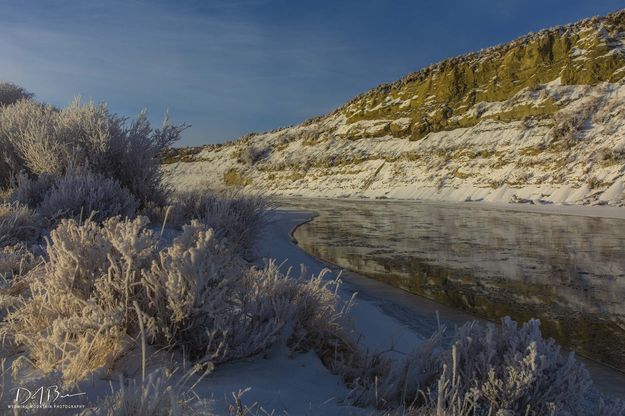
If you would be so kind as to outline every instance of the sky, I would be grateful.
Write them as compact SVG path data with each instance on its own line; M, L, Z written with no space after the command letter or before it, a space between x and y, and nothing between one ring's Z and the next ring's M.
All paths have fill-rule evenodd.
M391 82L409 73L443 59L508 41L530 32L596 15L602 15L625 7L624 0L319 0L315 1L293 0L99 0L0 0L0 80L14 82L35 93L37 99L63 107L76 98L108 103L111 112L131 117L147 107L151 120L159 124L167 109L173 122L190 124L178 146L194 146L231 140L249 132L258 132L298 123L313 116L325 114L356 95L384 82Z

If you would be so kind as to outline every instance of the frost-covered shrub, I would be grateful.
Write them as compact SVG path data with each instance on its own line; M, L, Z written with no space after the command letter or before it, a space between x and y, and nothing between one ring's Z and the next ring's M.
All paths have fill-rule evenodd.
M146 327L149 340L161 345L184 345L188 353L196 357L209 354L209 359L217 358L228 325L226 321L233 317L236 309L236 299L231 296L239 287L243 273L243 263L215 239L212 230L197 222L183 227L181 235L174 240L173 244L162 251L149 267L141 272L141 283L147 290L138 295L143 312L152 318Z
M51 224L55 224L60 218L86 218L92 215L94 220L99 221L118 215L133 217L140 206L136 197L120 185L118 181L90 171L84 168L70 170L61 176L44 173L35 178L31 178L23 173L17 176L17 186L13 189L10 197L13 201L27 205L35 210Z
M0 247L10 245L14 245L21 242L34 243L38 240L42 232L42 223L40 217L26 206L18 203L2 203L0 206Z
M73 220L63 220L51 234L51 242L47 250L49 258L42 267L36 269L28 275L30 290L15 303L2 324L1 331L5 337L25 350L27 355L45 373L60 369L65 380L69 382L80 380L93 371L109 364L133 343L126 330L128 317L132 310L132 303L128 295L117 299L109 304L101 302L96 293L96 285L107 279L112 259L116 262L139 260L144 252L149 256L154 254L155 238L150 232L141 232L146 223L144 219L138 219L133 222L122 222L118 219L110 219L101 227L90 220L81 225ZM112 289L129 281L115 282L110 291L111 296L120 296ZM128 272L132 274L133 266L128 266Z
M44 173L34 178L29 177L26 173L22 172L16 176L14 188L10 190L10 198L11 200L25 205L35 210L41 203L46 194L53 188L55 183L60 178L56 175Z
M103 399L92 408L80 413L85 416L115 416L119 415L138 416L181 416L186 414L203 415L212 415L207 411L203 411L202 404L189 385L190 379L196 372L191 371L181 377L176 371L169 371L165 368L158 368L150 373L143 379L120 379L119 388L112 390L111 394Z
M311 278L304 277L303 273L297 278L281 272L274 261L269 261L260 269L250 269L244 279L243 311L254 319L245 319L244 325L251 340L255 334L271 332L279 340L284 340L293 350L315 350L322 355L332 349L349 347L353 348L349 318L350 300L346 302L340 300L337 294L340 284L339 280L329 280L325 278L326 270ZM256 344L262 346L263 340L256 335ZM267 348L254 347L259 351ZM276 309L282 312L276 313Z
M30 250L22 243L19 244L7 246L0 248L0 281L9 281L15 276L23 275L29 271L41 261L41 257Z
M352 386L350 400L355 404L361 406L373 406L383 409L391 409L400 406L408 406L419 400L421 396L421 392L429 388L436 379L441 369L440 354L442 353L441 346L443 331L441 330L416 347L405 356L400 359L387 353L361 353L348 358L352 360L345 363L339 363L337 370Z
M4 154L0 186L7 186L10 176L24 171L30 176L38 176L45 173L61 176L68 170L85 167L96 173L115 179L134 194L143 203L149 201L164 202L168 191L162 183L162 172L160 168L159 153L178 139L185 126L172 126L166 118L162 129L156 129L151 126L146 114L142 113L132 122L109 112L106 105L90 103L82 105L78 100L62 110L26 99L0 109L0 149Z
M62 218L86 218L90 216L96 221L101 221L108 218L119 215L130 217L134 216L139 206L137 199L126 189L121 186L116 180L82 169L77 171L70 171L55 181L51 188L44 195L36 210L45 218L53 223ZM49 184L47 176L43 184L35 185L35 191L42 190ZM37 194L30 191L31 196Z
M19 295L25 292L28 288L26 281L21 278L43 262L43 258L38 250L29 250L22 242L16 245L0 247L0 321L4 318L7 309L19 303ZM2 354L4 346L0 345L0 354ZM0 401L2 387L0 385Z
M23 88L12 83L6 82L0 82L0 106L4 106L12 104L24 99L29 99L33 97L33 94L28 92Z
M401 360L377 358L375 362L365 360L366 366L360 371L369 377L355 377L352 400L361 405L373 405L387 409L412 407L415 414L469 415L478 414L576 415L593 414L585 407L584 398L592 383L583 365L576 361L572 353L567 356L562 355L559 346L551 339L542 338L538 321L532 319L520 327L512 320L504 318L501 325L470 323L463 326L456 332L450 345L446 347L440 333Z
M553 409L558 409L559 414L583 414L583 397L592 384L587 371L582 364L576 361L573 354L563 355L553 339L544 339L541 334L539 320L530 320L520 327L509 318L504 318L500 326L471 324L461 327L456 335L452 350L448 352L442 357L448 369L457 368L457 377L464 379L458 390L459 395L464 395L475 389L479 391L478 409L492 408L496 412L506 412L521 413L530 409L529 414L539 415L547 414Z
M215 237L211 229L196 221L184 227L182 232L168 247L159 247L159 237L149 228L147 219L123 220L116 216L99 224L89 220L81 224L73 220L63 220L51 234L46 263L27 274L29 290L13 303L0 328L0 334L22 348L30 359L44 372L59 370L66 382L74 382L99 369L110 365L133 345L139 334L144 334L147 342L161 349L179 348L189 356L201 362L219 363L253 355L281 342L301 348L314 348L324 339L340 331L344 310L338 301L333 285L320 277L310 279L291 279L281 274L273 263L259 270L248 270L245 262Z
M269 218L271 205L267 198L260 195L252 195L235 192L217 193L206 190L180 193L175 196L175 206L172 215L185 220L197 219L214 229L218 237L225 239L235 252L249 252L264 228Z
M60 174L69 164L70 145L66 147L57 130L58 110L52 106L42 104L28 100L23 100L0 109L0 141L5 154L6 167L12 170L2 176L6 178L9 173L17 174L23 171L33 174L40 174L44 172ZM4 182L1 186L8 186Z
M160 165L160 154L163 149L167 148L179 139L182 132L186 127L185 125L172 125L166 115L162 126L159 130L152 127L147 117L147 113L142 112L136 119L122 129L122 134L109 140L109 150L102 155L100 162L107 167L102 170L118 180L123 186L127 188L142 202L152 201L163 204L166 200L169 190L163 182L163 172Z
M536 407L532 398L527 396L525 398L529 403L522 412L505 409L505 403L485 403L484 394L480 389L474 388L462 393L466 384L456 362L451 369L444 365L442 373L433 389L422 392L423 403L409 408L402 407L390 412L386 412L384 416L397 416L401 415L410 416L482 416L499 415L503 416L524 415L540 416L544 415L559 416L620 416L625 414L625 402L617 399L608 399L601 397L595 397L591 399L579 397L569 397L563 401L579 401L586 400L584 405L577 406L576 410L571 412L571 406L565 405L559 407L554 403L548 405L546 410L543 402L542 404L538 398ZM457 352L452 346L452 353Z

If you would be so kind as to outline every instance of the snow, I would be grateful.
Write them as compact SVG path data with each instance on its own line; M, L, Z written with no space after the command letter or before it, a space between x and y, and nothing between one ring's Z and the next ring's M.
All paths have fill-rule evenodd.
M586 55L588 51L584 49L576 48L575 47L571 49L570 56L575 59L574 60L578 61L582 61L588 59L584 56Z
M617 180L604 192L603 192L599 198L600 201L605 201L609 203L623 199L623 190L624 192L623 180Z
M328 371L313 352L296 355L290 358L287 350L272 351L266 358L256 358L249 360L220 366L196 389L196 393L204 399L211 401L211 410L217 414L224 414L228 403L232 403L232 392L249 389L243 396L243 403L248 406L254 405L269 412L274 411L278 414L301 415L344 415L365 414L363 409L357 409L342 402L349 392L340 379Z
M252 183L245 188L283 196L418 199L446 201L484 200L488 202L507 203L521 199L567 205L605 204L617 206L625 205L625 197L618 183L625 168L625 163L620 159L605 163L596 155L625 148L625 128L621 105L625 92L625 83L605 83L593 86L583 85L562 85L559 78L534 91L523 90L506 102L476 103L468 114L483 113L481 122L473 127L431 133L422 140L414 141L384 135L383 131L391 123L404 127L411 121L405 116L394 119L366 120L348 124L344 115L338 113L306 126L296 126L254 136L252 140L255 146L269 149L269 156L253 167L237 163L235 155L247 142L236 142L215 150L202 151L197 157L197 161L166 166L167 178L176 188L223 187L223 174L230 169L237 169ZM573 116L588 108L594 97L600 97L600 107L578 134L581 144L570 150L549 147L553 121L542 119L532 120L531 124L484 119L489 115L494 117L518 106L537 106L550 99L560 106L563 117ZM322 133L325 139L312 145L304 143L303 137L313 137ZM344 138L348 133L378 136L354 140ZM598 178L603 184L592 190L587 183ZM284 137L292 138L287 146L279 147Z

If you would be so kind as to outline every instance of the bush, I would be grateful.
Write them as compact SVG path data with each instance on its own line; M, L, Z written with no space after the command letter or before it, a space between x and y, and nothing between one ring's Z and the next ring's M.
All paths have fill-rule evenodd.
M10 190L9 197L12 201L28 206L32 209L36 209L41 203L46 195L54 186L59 177L55 175L44 173L34 178L29 177L26 173L22 172L16 176L14 188Z
M41 258L26 247L23 243L19 243L19 244L7 246L0 248L0 281L8 282L16 276L24 275L37 265L41 260Z
M94 174L83 169L83 170L69 172L57 180L47 192L43 193L43 197L38 207L38 212L45 218L53 224L62 218L85 219L91 215L94 221L99 222L111 217L119 215L133 218L139 206L139 202L128 190L124 188L115 180L106 178L99 174ZM38 184L33 187L36 192L43 188L50 182L46 176L43 180L44 184ZM31 195L37 194L30 191Z
M46 174L61 176L71 169L87 168L95 173L115 179L142 203L153 201L164 203L168 190L162 183L162 173L160 166L159 153L178 139L186 126L172 126L166 117L162 129L153 129L144 112L129 124L126 119L110 113L105 105L90 103L83 105L77 100L66 108L59 110L54 107L23 99L0 110L0 149L5 155L0 178L0 186L9 186L10 176L23 171L31 177Z
M0 247L17 244L23 242L31 244L37 242L41 235L43 230L41 226L41 221L40 217L26 206L18 203L2 203L0 206Z
M51 234L48 257L43 266L34 269L26 276L30 289L13 302L0 329L0 335L20 346L42 372L60 371L65 382L72 383L103 367L108 366L134 345L137 336L143 333L150 344L165 349L178 348L199 362L216 364L249 356L267 350L277 343L310 347L340 330L345 311L337 300L335 282L326 282L321 275L311 280L293 279L281 274L272 262L262 269L248 270L246 264L218 240L210 229L196 221L184 227L182 233L167 247L158 249L158 236L147 227L148 221L143 216L131 221L117 217L106 220L101 226L89 220L82 225L73 220L63 220Z
M211 416L213 412L199 412L201 404L196 393L187 384L196 371L190 371L179 379L176 372L170 372L163 368L158 368L152 372L144 379L137 381L136 379L120 380L120 388L112 391L110 395L97 404L94 409L88 409L80 414L86 416L113 416L117 415L148 416L174 416L187 414L204 415Z
M516 323L509 318L504 318L500 326L471 324L464 325L458 332L452 350L442 356L447 368L466 380L459 383L458 394L465 395L478 390L476 409L492 409L496 412L525 412L530 409L529 414L542 415L556 409L562 414L583 414L584 397L593 383L583 365L575 360L573 353L562 355L559 346L551 339L542 338L538 320L531 320L525 323L519 328ZM451 379L451 373L446 378Z
M59 112L54 107L27 100L23 100L0 109L0 142L3 150L6 170L2 176L5 181L1 186L11 185L6 180L13 174L17 174L23 171L36 175L46 172L59 174L69 165L68 161L70 146L65 147L58 131L57 121Z
M214 229L218 237L224 239L236 253L249 253L269 219L271 204L266 198L260 195L245 194L238 192L229 192L217 193L207 190L202 191L182 192L175 195L174 200L176 204L174 215L186 222L195 219Z
M251 184L251 180L245 176L242 172L234 168L229 168L223 175L223 179L224 185L231 187L235 187L240 188Z
M33 95L25 90L25 89L16 85L12 83L4 82L0 82L0 107L10 105L15 103L21 100L27 99L31 99Z
M584 400L592 384L588 374L583 365L577 362L571 352L568 356L563 356L558 345L551 339L542 338L538 320L528 321L519 328L515 322L508 318L504 318L501 325L470 323L463 326L455 334L449 347L443 346L441 333L437 333L434 337L401 360L378 359L362 372L376 376L356 378L353 400L360 405L374 405L387 409L412 407L415 414L458 415L514 414L535 415L574 415L595 414L593 409L587 409Z

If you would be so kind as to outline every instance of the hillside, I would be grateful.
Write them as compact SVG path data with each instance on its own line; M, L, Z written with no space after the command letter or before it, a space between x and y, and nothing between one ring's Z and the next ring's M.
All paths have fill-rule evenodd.
M528 35L508 43L470 54L449 59L411 74L394 83L381 85L359 96L327 115L309 120L299 125L245 136L234 142L172 152L164 158L166 171L173 186L186 189L206 185L213 187L243 187L285 195L491 201L621 205L625 203L623 176L625 167L625 9L602 18L594 18Z

